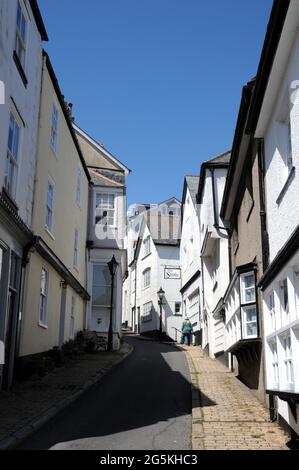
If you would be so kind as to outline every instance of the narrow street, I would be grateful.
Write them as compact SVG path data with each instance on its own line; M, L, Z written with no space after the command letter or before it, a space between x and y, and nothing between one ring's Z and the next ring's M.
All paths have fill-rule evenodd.
M49 449L62 450L172 450L178 449L183 450L191 449L191 394L189 370L184 352L178 350L171 345L162 344L133 337L126 337L127 341L134 345L135 349L131 356L121 364L104 379L20 446L20 450L45 450Z

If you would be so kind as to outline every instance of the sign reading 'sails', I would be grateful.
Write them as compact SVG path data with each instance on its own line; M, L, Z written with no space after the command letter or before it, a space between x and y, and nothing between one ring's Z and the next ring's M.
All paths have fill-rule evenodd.
M167 279L180 279L181 277L181 272L179 268L165 268L164 273L164 278Z

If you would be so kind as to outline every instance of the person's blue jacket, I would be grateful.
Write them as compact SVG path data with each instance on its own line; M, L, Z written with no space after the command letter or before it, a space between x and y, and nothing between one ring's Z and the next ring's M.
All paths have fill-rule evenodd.
M190 321L185 321L182 326L182 331L184 334L188 334L192 333L193 330L192 325Z

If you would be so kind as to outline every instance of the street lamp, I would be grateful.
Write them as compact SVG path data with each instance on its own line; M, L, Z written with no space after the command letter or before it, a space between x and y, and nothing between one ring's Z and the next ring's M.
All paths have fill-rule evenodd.
M160 307L160 327L159 329L161 337L162 335L162 309L163 301L165 293L165 292L161 287L157 294L158 294L158 303Z
M111 291L110 312L110 317L108 335L108 351L111 352L113 351L113 309L114 289L114 280L118 265L114 255L113 255L112 259L107 263L111 276Z

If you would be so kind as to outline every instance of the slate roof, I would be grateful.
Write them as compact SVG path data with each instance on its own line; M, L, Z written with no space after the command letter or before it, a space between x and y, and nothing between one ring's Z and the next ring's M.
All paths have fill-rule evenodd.
M147 225L150 231L153 240L155 244L162 245L178 245L181 237L181 228L180 217L174 216L175 217L152 214L147 219Z
M122 174L109 170L109 171L101 169L88 167L92 183L96 185L104 186L109 187L124 187L125 185L125 176Z
M206 164L213 163L229 163L231 154L231 151L228 151L224 153L205 162Z
M200 179L199 176L186 176L185 179L194 205L196 205L196 198L198 190L199 180Z

